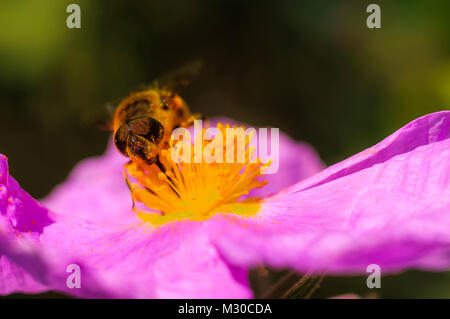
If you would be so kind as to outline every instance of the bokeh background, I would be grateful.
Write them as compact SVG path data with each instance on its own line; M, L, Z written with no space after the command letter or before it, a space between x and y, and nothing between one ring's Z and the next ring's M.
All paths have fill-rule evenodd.
M109 135L89 123L102 112L106 103L120 99L133 89L172 69L196 59L204 61L204 68L198 79L183 93L193 111L209 116L224 115L253 125L278 127L296 139L306 141L315 147L326 164L330 165L376 143L411 120L424 114L450 108L450 50L449 1L376 1L381 7L382 29L367 29L366 24L366 6L373 1L326 0L304 1L181 0L173 1L2 0L0 4L0 153L8 156L12 174L30 194L37 198L43 197L58 183L62 182L76 163L83 158L100 154L104 151ZM380 297L450 297L450 274L412 271L404 274L384 277L381 288L374 292ZM326 297L342 293L355 292L364 296L373 292L366 288L365 277L331 277L324 280L314 297ZM72 2L81 5L81 29L67 29L66 24L66 6ZM265 287L255 278L254 289Z

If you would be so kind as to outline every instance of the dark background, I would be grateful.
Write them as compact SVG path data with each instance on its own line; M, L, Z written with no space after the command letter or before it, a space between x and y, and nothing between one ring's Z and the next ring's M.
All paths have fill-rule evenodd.
M38 198L45 196L58 183L62 182L75 164L85 157L102 154L110 133L100 131L90 124L102 112L106 103L122 98L131 90L157 76L195 59L204 61L203 73L183 94L194 112L200 112L207 116L225 115L257 127L266 125L278 127L296 139L307 141L316 148L324 161L330 165L372 145L413 119L428 113L449 108L450 100L450 1L376 1L381 7L382 29L367 29L366 24L368 1L239 1L189 0L167 1L105 1L3 0L0 5L0 152L8 157L12 174L30 194ZM387 277L377 294L386 297L450 297L450 274L411 272L403 275ZM326 278L316 296L328 296L342 292L368 293L363 277L345 278ZM70 2L81 5L81 29L67 29L65 9Z

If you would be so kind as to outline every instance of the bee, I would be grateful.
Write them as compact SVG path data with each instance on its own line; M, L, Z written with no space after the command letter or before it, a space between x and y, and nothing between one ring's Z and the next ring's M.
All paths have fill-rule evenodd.
M189 125L195 117L191 115L190 111L186 103L177 93L162 89L155 88L133 93L122 101L117 108L113 119L114 143L118 151L129 158L133 162L150 165L156 163L161 150L168 147L173 129L180 127L185 127Z
M131 94L120 102L116 109L112 123L114 143L118 151L129 158L133 162L139 164L150 165L154 164L161 165L158 157L162 150L169 147L169 143L173 130L178 127L186 127L193 122L194 119L200 118L200 114L191 114L189 108L186 103L177 93L178 87L183 86L188 84L187 77L197 73L200 66L198 62L169 75L164 79L160 81L156 81L149 87L138 91Z

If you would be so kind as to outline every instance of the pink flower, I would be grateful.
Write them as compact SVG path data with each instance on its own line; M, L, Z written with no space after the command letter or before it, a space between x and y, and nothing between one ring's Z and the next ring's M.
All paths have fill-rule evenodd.
M411 267L446 271L450 264L450 112L445 111L428 115L413 121L373 147L320 172L322 163L308 146L295 143L285 136L280 138L280 171L271 177L263 195L268 195L260 204L257 213L251 215L213 214L203 221L179 220L159 226L144 222L131 212L131 199L122 176L122 168L126 160L110 146L104 156L81 162L65 183L59 186L41 205L24 192L8 173L6 157L0 157L0 294L8 294L16 291L37 292L52 289L83 297L182 298L251 297L246 275L249 267L264 264L276 267L289 267L302 272L331 273L364 273L369 264L379 264L383 273L401 271ZM81 269L81 288L68 288L66 266L77 263Z

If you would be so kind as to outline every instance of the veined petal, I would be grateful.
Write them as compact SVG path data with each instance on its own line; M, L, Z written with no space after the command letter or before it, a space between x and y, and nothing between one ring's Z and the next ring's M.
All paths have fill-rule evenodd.
M185 223L174 223L157 229L143 223L126 228L115 226L108 226L61 216L57 222L46 229L41 239L42 245L58 252L59 256L76 255L85 264L85 268L96 272L98 280L117 297L138 298L246 298L251 297L245 270L230 266L224 261L210 242L202 223L191 222ZM70 237L64 238L68 232Z
M15 240L10 237L8 233L0 232L0 295L22 292L23 293L37 293L51 290L55 290L77 296L92 298L110 298L116 296L104 289L102 283L96 280L94 273L91 269L85 268L83 262L73 256L62 256L32 240L20 238ZM74 264L78 265L83 271L83 284L82 289L71 289L67 284L67 278L71 274L67 272L68 266Z
M42 292L48 290L46 286L34 279L30 273L21 266L12 261L10 255L6 255L7 251L11 253L12 250L9 245L7 247L6 244L11 242L4 235L0 235L0 251L2 252L0 255L0 295L10 294L15 292L36 293ZM13 249L17 252L17 249Z
M327 169L317 175L265 200L258 215L234 219L222 215L209 223L215 234L215 241L222 253L231 263L241 266L258 265L262 263L277 267L291 267L303 272L330 273L365 273L368 265L377 263L383 272L401 271L410 267L439 270L450 269L450 112L446 111L428 115L413 121L373 147Z

